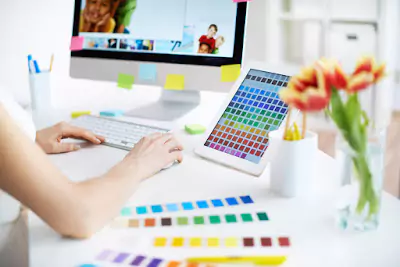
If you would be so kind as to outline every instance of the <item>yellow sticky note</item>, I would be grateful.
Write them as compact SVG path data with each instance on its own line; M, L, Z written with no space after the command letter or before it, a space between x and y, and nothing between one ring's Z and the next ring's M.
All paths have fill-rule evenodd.
M134 82L134 76L127 74L120 73L118 76L118 87L120 87L126 89L132 89L132 86Z
M74 119L79 117L83 115L90 115L91 113L91 111L76 111L71 113L71 117L74 118Z
M183 75L172 74L168 74L170 75L167 75L166 82L164 86L164 89L169 90L184 90L185 78Z
M240 75L240 68L241 68L240 64L235 64L233 65L229 65L221 66L221 82L235 82Z
M165 247L167 243L167 238L159 237L161 238L155 238L154 242L154 246L157 247Z
M226 238L225 241L225 246L228 247L237 247L238 245L238 239L236 238Z
M172 242L172 246L175 247L183 247L184 243L184 238L178 237L180 238L173 238Z
M208 247L218 247L219 245L219 239L217 238L208 238L207 243L208 243Z
M191 238L190 241L190 246L193 247L201 247L202 243L202 239L200 238Z

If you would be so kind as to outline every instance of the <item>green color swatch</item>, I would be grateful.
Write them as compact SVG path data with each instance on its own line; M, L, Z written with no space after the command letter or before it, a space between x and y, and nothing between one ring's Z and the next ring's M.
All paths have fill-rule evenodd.
M253 220L252 216L250 215L252 214L241 214L241 215L243 222L252 222Z
M220 224L221 222L220 217L216 215L211 216L209 217L211 225L212 224Z
M205 132L206 131L206 127L202 125L198 124L187 124L189 125L185 125L185 129L187 133L194 135L197 134L201 134Z
M269 219L266 213L264 212L259 212L258 214L257 212L258 219L261 221L268 221Z
M227 214L229 215L225 215L226 222L229 223L236 223L237 221L236 216L232 214Z
M194 224L199 225L205 224L204 223L204 217L202 216L195 216L194 219Z
M126 207L122 209L121 212L121 216L128 216L132 215L131 209L130 208L126 208Z
M118 87L120 87L126 89L132 89L132 86L134 82L134 76L126 74L120 73L118 76Z
M187 217L178 217L177 220L178 225L188 225L189 223L189 221Z

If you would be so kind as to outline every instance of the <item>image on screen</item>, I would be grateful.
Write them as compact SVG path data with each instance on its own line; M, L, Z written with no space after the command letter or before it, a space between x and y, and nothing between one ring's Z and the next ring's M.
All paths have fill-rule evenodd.
M103 50L107 51L141 53L139 52L152 53L187 55L197 55L213 57L233 57L236 25L237 4L230 0L109 0L82 0L79 24L79 36L85 36L84 50Z
M248 74L229 104L219 121L204 145L211 148L249 161L258 164L269 145L267 136L268 132L278 129L285 118L288 111L288 107L284 102L280 100L278 93L280 89L286 87L290 77L283 75L256 70L250 70Z

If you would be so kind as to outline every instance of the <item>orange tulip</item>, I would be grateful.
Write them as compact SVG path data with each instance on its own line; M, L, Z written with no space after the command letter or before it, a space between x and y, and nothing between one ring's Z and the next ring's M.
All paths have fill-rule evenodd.
M361 91L378 82L385 76L385 72L386 68L385 64L377 65L373 57L361 57L357 63L356 68L351 77L348 86L347 91L350 93Z
M365 89L372 85L374 82L374 75L371 73L365 72L361 72L361 73L354 75L351 78L348 85L347 92L352 93L360 91Z

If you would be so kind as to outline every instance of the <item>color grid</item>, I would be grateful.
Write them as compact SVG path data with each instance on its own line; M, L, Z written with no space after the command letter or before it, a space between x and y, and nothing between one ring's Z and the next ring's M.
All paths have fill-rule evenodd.
M202 237L190 237L192 238L176 237L169 238L163 237L155 237L153 244L156 247L172 247L176 248L183 247L200 248L198 247L219 248L223 247L228 248L233 248L242 247L246 248L261 247L265 248L278 247L290 247L291 245L290 239L287 237L280 237L276 238L268 237L245 237L241 238L237 237L220 238L216 237L210 237L206 238Z
M245 204L252 204L254 203L253 199L249 196L241 196L239 197L229 197L222 199L202 200L178 203L170 203L163 205L140 206L136 207L126 207L121 210L121 216L132 216L135 212L137 215L154 214L159 214L165 212L175 212L183 210L188 211L198 209L204 209L224 207L231 206L235 206Z
M217 225L224 224L250 223L261 222L265 222L269 221L269 217L266 212L258 212L253 214L249 213L234 214L216 215L202 215L187 217L189 216L184 216L172 218L173 217L149 218L139 219L117 218L110 226L113 228L136 228L143 227L147 228L162 227L173 227L177 226L181 227L188 226Z
M288 107L284 102L279 99L278 91L282 88L286 87L290 77L288 76L261 71L251 69L239 89L236 93L216 126L207 140L205 146L255 163L259 163L264 153L268 147L268 140L267 136L268 132L278 129L285 118L288 111Z

